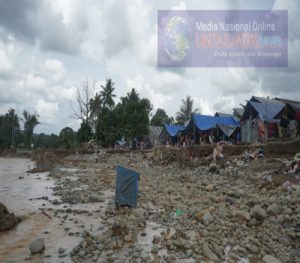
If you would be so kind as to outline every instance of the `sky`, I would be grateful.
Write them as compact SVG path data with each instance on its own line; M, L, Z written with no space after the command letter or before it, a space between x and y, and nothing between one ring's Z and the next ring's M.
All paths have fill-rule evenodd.
M250 1L228 0L166 1L156 0L151 1L135 0L85 0L34 0L0 0L0 114L6 113L9 108L14 108L20 115L24 109L38 114L41 124L36 128L35 133L59 133L61 129L68 126L76 130L80 127L80 121L71 118L72 113L71 104L75 108L76 89L82 87L82 82L94 83L96 93L107 78L111 78L115 84L117 100L135 87L141 97L149 98L154 109L161 108L165 109L168 115L175 116L184 97L190 95L194 100L195 107L200 109L202 114L213 114L217 112L232 113L232 108L244 103L253 95L259 96L280 97L300 100L300 17L300 0L254 0ZM289 66L284 68L157 68L157 11L167 9L224 10L250 9L255 10L288 10L289 30Z

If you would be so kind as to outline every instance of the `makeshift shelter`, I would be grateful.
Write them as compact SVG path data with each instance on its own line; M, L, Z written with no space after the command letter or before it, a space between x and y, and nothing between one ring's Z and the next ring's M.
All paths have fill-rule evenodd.
M163 128L163 127L158 126L154 126L150 125L149 128L149 134L145 136L144 137L145 142L146 142L152 147L156 146L157 145L159 141L159 137Z
M300 111L300 102L298 101L291 100L279 98L275 98L275 100L285 103L286 107L285 108L284 115L286 116L289 121L289 130L290 132L289 137L291 138L295 138L297 134L297 124L295 118L297 111ZM280 134L280 131L279 132Z
M260 139L271 138L277 136L277 125L280 121L280 119L285 108L285 104L279 101L263 98L253 96L247 103L245 110L242 116L240 121L241 125L241 141L244 143L256 143Z
M235 119L239 121L241 118L244 112L244 109L242 108L233 108L233 115L235 118Z
M233 133L239 128L239 123L231 116L227 116L223 117L219 116L212 116L196 114L193 114L191 120L186 129L187 132L192 133L195 137L196 135L196 140L197 142L197 137L215 131L215 132L218 138L220 134L221 131L228 138L232 137Z
M138 193L138 189L139 173L121 166L117 166L117 171L116 169L117 175L116 179L115 198L115 203L117 207L124 206L136 207L137 203Z
M162 144L166 144L168 141L174 144L178 142L178 136L179 136L181 132L185 131L186 127L187 126L182 125L164 124L164 125L161 132L159 136L159 140Z

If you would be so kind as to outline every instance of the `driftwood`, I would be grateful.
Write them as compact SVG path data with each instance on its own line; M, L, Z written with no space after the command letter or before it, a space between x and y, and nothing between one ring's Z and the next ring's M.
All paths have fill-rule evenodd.
M45 212L44 209L40 208L41 212L50 219L52 219L52 217Z

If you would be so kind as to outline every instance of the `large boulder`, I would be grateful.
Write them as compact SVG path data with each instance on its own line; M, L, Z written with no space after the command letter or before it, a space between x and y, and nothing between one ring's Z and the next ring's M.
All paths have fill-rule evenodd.
M0 231L3 231L8 230L13 228L21 221L20 218L17 217L13 214L15 213L9 213L6 206L4 204L0 203Z

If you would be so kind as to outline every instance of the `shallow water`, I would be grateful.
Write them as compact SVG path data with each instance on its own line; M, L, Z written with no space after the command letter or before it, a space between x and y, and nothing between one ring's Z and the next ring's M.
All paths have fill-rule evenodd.
M9 211L14 213L18 216L23 216L26 218L17 227L10 231L0 232L0 262L32 262L47 262L51 263L66 262L71 262L69 254L73 247L77 245L81 239L81 233L86 230L96 234L101 226L99 215L104 212L112 196L111 191L103 192L107 200L103 203L81 204L72 205L64 204L54 206L50 201L59 197L52 195L52 188L55 182L52 178L47 177L48 173L30 174L25 172L35 166L29 159L9 158L0 158L0 201L6 205ZM31 241L42 236L45 240L45 250L43 254L31 256L29 249ZM69 208L76 210L83 210L88 212L81 214L69 214L62 212ZM58 249L61 247L65 249L64 257L59 258ZM40 208L43 208L46 213L52 218L50 219L41 212ZM54 216L54 209L61 209L57 216ZM50 200L40 200L42 196L47 196ZM76 172L72 170L67 172ZM20 180L19 177L25 177Z

